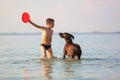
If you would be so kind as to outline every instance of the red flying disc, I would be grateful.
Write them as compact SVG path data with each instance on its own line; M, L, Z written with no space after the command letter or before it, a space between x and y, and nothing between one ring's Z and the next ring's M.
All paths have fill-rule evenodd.
M26 12L25 11L22 15L22 21L25 23L29 22L30 18L30 15Z

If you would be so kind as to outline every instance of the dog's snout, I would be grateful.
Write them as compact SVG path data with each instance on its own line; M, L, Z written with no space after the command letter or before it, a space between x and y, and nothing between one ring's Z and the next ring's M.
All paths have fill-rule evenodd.
M62 39L63 37L63 33L59 33L59 35Z
M60 36L62 33L59 33Z

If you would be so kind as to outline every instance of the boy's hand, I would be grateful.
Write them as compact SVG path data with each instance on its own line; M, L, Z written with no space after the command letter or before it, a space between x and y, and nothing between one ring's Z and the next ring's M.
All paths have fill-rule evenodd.
M27 21L30 23L31 23L31 20Z

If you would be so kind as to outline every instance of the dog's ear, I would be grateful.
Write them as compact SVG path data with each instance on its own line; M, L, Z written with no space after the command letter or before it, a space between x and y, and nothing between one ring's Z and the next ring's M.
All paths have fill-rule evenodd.
M64 34L68 34L74 41L74 36L72 34L64 32L66 33Z
M74 40L74 36L71 34L69 34L73 40Z

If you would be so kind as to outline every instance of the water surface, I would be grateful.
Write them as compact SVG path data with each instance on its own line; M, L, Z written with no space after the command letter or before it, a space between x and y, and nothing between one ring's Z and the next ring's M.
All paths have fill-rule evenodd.
M53 39L52 46L54 54L54 56L59 56L60 58L42 60L38 57L41 56L40 47L41 35L0 35L0 80L119 80L120 78L120 34L81 34L77 33L79 34L72 34L76 37L75 38L74 42L79 43L81 46L83 52L81 60L72 60L66 59L64 60L61 58L63 50L64 44L65 43L63 39L61 39L57 34L53 35Z

